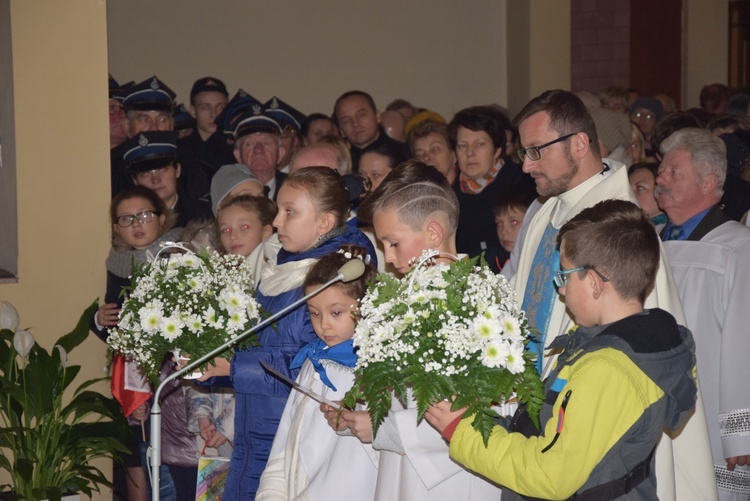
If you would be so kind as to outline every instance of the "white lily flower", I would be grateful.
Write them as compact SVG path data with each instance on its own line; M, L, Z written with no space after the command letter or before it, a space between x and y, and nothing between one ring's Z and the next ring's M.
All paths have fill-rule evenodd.
M7 329L15 332L18 327L20 321L18 312L10 302L0 301L0 329Z
M31 349L35 345L35 340L32 334L25 330L20 330L15 333L13 340L14 347L16 350L24 359L28 357Z
M67 367L67 352L60 344L54 346L58 350L61 362L61 364L63 368Z

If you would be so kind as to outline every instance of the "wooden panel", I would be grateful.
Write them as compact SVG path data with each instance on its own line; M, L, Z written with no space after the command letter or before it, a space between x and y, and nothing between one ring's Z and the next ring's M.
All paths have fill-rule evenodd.
M681 91L682 59L682 22L683 0L631 0L630 49L630 86L640 91L644 95L652 95L658 93L664 93L673 97L679 106L682 100Z

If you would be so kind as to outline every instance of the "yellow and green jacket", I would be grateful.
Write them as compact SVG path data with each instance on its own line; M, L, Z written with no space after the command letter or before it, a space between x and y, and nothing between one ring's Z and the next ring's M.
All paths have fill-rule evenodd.
M524 433L509 430L525 429L522 408L511 421L504 421L493 429L488 446L484 446L481 435L471 427L472 416L462 420L451 437L450 456L458 462L504 487L503 500L535 498L562 500L627 475L637 466L650 458L651 465L649 476L618 500L656 500L656 485L651 454L664 428L676 430L694 407L696 395L694 342L691 333L677 323L669 313L655 308L604 326L580 327L555 340L549 348L564 347L555 368L546 381L546 403L538 418L544 429Z

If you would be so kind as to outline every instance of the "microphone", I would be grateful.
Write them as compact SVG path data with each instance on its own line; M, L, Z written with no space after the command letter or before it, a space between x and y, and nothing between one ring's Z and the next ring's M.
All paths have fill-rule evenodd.
M152 494L152 501L159 501L159 467L161 463L160 453L161 435L161 413L159 400L160 394L166 384L219 355L250 335L266 327L313 296L337 282L349 282L355 280L363 275L365 271L365 265L362 260L355 258L348 261L340 267L336 276L313 291L240 334L238 336L166 377L159 385L154 394L154 401L150 412L151 420L150 426L151 440L147 455L150 461Z
M339 268L337 276L335 278L344 282L350 282L359 278L365 273L365 263L360 259L355 258L348 261Z

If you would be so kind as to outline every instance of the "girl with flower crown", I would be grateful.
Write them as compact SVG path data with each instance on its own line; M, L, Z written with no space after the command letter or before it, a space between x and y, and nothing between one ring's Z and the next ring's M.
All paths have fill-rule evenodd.
M261 474L266 465L276 431L290 391L287 385L269 375L260 364L261 360L294 380L300 369L290 369L290 364L301 348L315 338L308 311L300 305L284 316L273 325L258 332L260 345L237 351L229 365L221 358L215 359L218 365L206 372L201 380L213 376L230 375L236 398L234 447L226 486L223 496L223 500L254 500ZM273 223L282 246L277 255L268 255L256 289L258 301L264 310L273 314L301 299L304 294L303 281L308 271L320 257L334 252L346 243L363 246L374 261L375 251L369 240L361 231L345 224L349 206L348 192L340 175L330 168L310 167L295 172L286 179L278 192L277 203L279 211Z
M372 447L351 437L338 435L329 427L315 400L300 392L292 392L286 404L266 468L262 475L256 501L356 499L371 499L374 494L377 472L377 456ZM378 271L370 264L365 248L345 245L338 252L325 256L312 267L305 277L304 286L307 295L336 276L340 267L351 259L360 259L366 263L366 271L359 279L345 283L336 283L307 300L307 307L318 339L307 344L292 361L291 369L301 368L297 382L330 400L341 400L354 381L354 367L357 359L352 342L358 301L363 297L367 289L367 282L372 280Z

